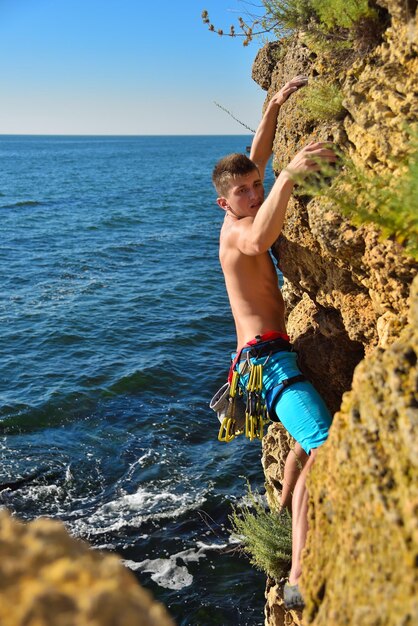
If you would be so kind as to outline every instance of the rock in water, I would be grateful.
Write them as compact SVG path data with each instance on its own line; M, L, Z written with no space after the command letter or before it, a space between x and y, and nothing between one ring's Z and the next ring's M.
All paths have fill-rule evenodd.
M107 555L91 550L87 544L71 537L60 522L42 518L27 524L21 523L3 511L0 516L0 624L7 626L97 626L175 626L164 607L153 600L150 593L140 587L132 574L126 570L116 556Z

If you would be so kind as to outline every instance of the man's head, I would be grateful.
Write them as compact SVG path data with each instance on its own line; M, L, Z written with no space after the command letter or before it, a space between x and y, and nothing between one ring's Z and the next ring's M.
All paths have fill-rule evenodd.
M217 203L221 208L238 218L250 216L254 216L264 200L264 190L262 181L256 164L243 154L234 153L227 156L220 160L216 165L213 171L212 180L216 190L219 195Z
M212 181L219 196L225 196L227 195L232 182L238 177L245 175L257 170L257 166L245 154L234 153L224 157L215 165L212 176Z

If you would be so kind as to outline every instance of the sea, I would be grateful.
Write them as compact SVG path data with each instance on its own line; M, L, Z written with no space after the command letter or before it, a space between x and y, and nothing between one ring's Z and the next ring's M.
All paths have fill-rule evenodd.
M254 569L231 530L230 513L247 499L247 481L255 491L264 491L260 444L240 437L228 444L217 441L219 423L208 405L213 394L225 382L231 352L235 347L235 334L218 257L218 237L224 213L217 206L210 174L217 159L230 152L245 152L251 136L138 136L132 137L0 136L0 319L0 505L24 521L46 516L62 521L72 536L89 541L93 548L115 553L157 600L164 603L178 626L263 625L265 575Z

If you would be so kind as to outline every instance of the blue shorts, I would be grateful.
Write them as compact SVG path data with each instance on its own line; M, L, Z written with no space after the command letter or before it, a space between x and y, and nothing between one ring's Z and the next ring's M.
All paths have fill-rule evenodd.
M280 351L272 354L263 368L263 386L262 395L265 400L268 411L271 418L277 417L285 428L307 453L323 444L327 438L332 419L327 407L315 388L307 381L297 382L284 389L275 402L276 391L282 380L302 374L297 365L297 356L296 352ZM249 374L245 373L240 376L240 384L244 391L247 384ZM251 358L252 364L265 364L266 356L258 358ZM239 371L241 371L245 361L245 352L240 362Z

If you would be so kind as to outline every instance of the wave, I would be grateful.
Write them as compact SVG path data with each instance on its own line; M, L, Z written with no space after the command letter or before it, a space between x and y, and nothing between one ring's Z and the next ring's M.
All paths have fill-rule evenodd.
M128 225L132 225L143 224L144 220L142 216L138 216L125 213L127 214L117 214L107 217L100 222L101 225L106 227L115 228L124 227Z
M0 492L7 490L10 491L15 491L31 483L37 479L41 475L41 470L39 470L34 473L16 479L12 481L2 482L0 485Z
M106 393L117 394L136 393L140 391L159 392L165 393L168 388L173 388L173 385L182 385L185 381L180 371L176 371L175 367L162 365L158 365L145 370L134 372L123 377L109 387Z
M13 209L11 208L30 207L43 206L44 204L43 202L31 200L25 200L27 201L22 201L16 202L8 205L4 205L0 208Z
M93 394L89 394L80 392L74 392L67 394L57 393L54 398L35 406L27 404L3 405L0 409L0 434L5 435L21 434L53 427L58 426L76 419L81 419L90 413L94 408L97 402L97 398Z
M71 524L71 532L79 537L91 539L95 537L107 536L111 533L128 533L130 528L137 530L149 523L155 524L159 522L173 521L188 515L189 511L194 511L201 508L207 500L207 494L205 490L191 490L180 494L160 488L156 492L150 489L139 487L135 493L123 495L117 499L100 505L92 514L84 518L80 518Z
M73 391L61 391L52 393L46 401L41 402L37 405L31 405L23 403L7 404L0 407L0 434L7 435L35 431L56 426L73 421L77 421L90 415L96 410L99 403L120 396L140 395L144 393L151 394L159 398L167 396L167 390L184 388L187 384L187 377L168 362L167 365L161 363L147 368L129 373L119 378L113 383L106 382L105 377L93 378L80 376L78 384L89 387L87 391L81 388ZM100 381L100 385L93 387L91 381L96 382Z
M79 333L71 332L66 332L54 330L44 339L40 343L40 345L48 344L53 345L64 346L68 346L77 345L85 343L86 339L85 335Z

